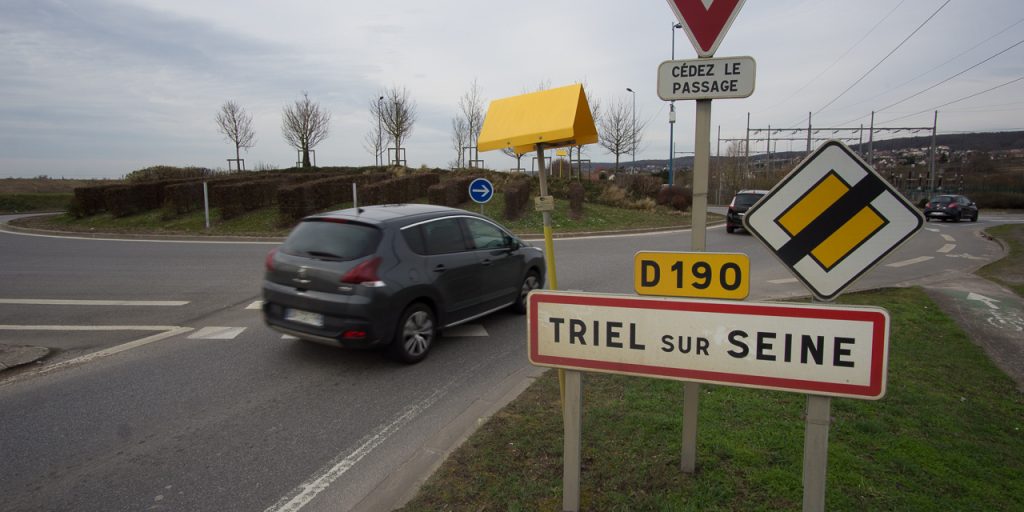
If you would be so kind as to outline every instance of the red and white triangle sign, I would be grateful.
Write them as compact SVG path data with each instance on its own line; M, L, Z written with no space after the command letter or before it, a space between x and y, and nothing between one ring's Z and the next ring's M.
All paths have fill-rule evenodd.
M745 1L746 0L667 0L670 6L687 33L699 57L712 57L720 43Z

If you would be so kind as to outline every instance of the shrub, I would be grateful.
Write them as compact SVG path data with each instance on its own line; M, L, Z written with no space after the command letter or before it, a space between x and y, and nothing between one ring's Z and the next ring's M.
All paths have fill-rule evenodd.
M125 180L131 183L135 183L149 181L159 181L189 179L198 179L208 177L214 174L210 169L198 167L177 167L173 166L157 165L130 172L125 176Z
M504 213L504 218L510 221L519 219L525 214L529 202L531 185L530 181L525 179L517 179L506 182L503 188L505 200Z
M577 220L583 217L583 213L584 195L585 195L583 185L578 182L572 182L569 187L569 191L570 217Z
M164 189L164 217L168 218L197 210L203 207L203 183L200 181L189 182L169 185Z
M646 198L654 198L661 186L662 182L660 178L644 174L620 174L615 177L616 184L626 189L630 196L637 199Z
M656 198L656 204L670 207L679 211L686 211L692 202L692 191L676 185L671 186L662 186L657 193Z
M603 190L598 199L601 204L616 207L628 207L629 203L629 200L627 191L617 185L609 185Z

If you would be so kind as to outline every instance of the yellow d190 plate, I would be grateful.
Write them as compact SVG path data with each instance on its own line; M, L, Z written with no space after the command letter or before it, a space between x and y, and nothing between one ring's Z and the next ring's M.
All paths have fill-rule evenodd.
M636 293L642 295L726 299L745 299L749 293L749 256L740 253L674 252L641 251L634 254L634 286Z

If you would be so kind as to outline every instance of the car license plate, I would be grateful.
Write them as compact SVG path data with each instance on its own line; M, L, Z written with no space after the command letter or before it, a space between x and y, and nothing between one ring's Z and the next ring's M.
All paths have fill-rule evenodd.
M323 315L311 312L288 308L290 309L286 309L285 318L286 320L290 321L318 327L323 327L324 322Z

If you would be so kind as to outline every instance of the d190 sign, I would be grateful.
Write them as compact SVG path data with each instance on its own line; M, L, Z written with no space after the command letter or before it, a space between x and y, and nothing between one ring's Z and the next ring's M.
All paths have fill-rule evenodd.
M749 293L749 271L750 265L748 255L739 253L669 252L640 251L634 254L634 287L637 294L644 295L729 299L745 299Z

